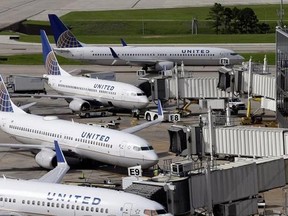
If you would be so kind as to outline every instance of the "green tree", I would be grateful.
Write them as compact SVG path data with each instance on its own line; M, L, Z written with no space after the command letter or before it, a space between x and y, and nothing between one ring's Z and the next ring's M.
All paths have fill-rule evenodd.
M223 14L224 27L223 28L222 33L232 33L232 29L231 22L233 18L233 14L231 9L229 8L225 8Z
M265 33L269 32L270 28L268 24L264 23L259 23L256 15L254 11L250 8L239 9L235 7L232 9L223 7L220 3L215 3L213 7L210 9L209 14L208 20L212 20L212 26L217 34L220 33L227 34L231 34L231 33L235 34L240 33L244 34L259 33Z
M239 33L238 26L239 26L239 22L238 15L240 11L237 7L234 7L231 11L232 14L231 15L232 19L231 17L230 25L231 33L235 33L233 34Z
M216 34L218 34L220 31L221 27L223 24L223 19L224 7L219 3L215 3L214 5L209 12L209 15L208 20L212 20L213 21L212 26L214 29Z
M238 14L238 18L239 22L238 29L240 33L248 34L251 33L256 33L258 28L257 28L258 23L258 19L254 11L250 8L245 8L241 10L240 10Z
M266 23L260 23L256 26L258 26L258 32L256 33L264 34L268 33L270 30L270 26Z

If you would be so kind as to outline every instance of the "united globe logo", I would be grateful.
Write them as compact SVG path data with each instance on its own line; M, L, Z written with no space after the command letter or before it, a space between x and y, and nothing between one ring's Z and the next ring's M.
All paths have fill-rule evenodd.
M77 47L82 47L82 46L77 40L72 33L69 30L64 32L59 36L57 43L57 47L59 48L63 48L70 47L68 48Z

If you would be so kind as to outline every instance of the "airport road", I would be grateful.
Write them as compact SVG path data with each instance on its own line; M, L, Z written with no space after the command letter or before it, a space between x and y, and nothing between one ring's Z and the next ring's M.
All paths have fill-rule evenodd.
M156 0L158 1L150 0L119 0L116 2L113 0L87 0L83 1L79 0L48 0L0 0L0 28L5 27L10 25L27 19L38 20L48 20L47 15L50 13L54 13L60 16L73 11L90 11L109 10L132 9L145 9L164 8L208 6L211 6L216 2L211 0L204 0L200 1L194 0L181 0L177 1L173 0ZM245 0L222 0L221 3L223 5L244 5L251 4L251 1ZM256 4L279 4L279 0L259 0L253 3Z
M205 47L216 47L230 49L236 52L243 53L255 53L259 52L264 54L268 52L275 52L275 43L239 43L241 44L233 43L220 43L216 44L180 44L176 46L182 46ZM29 54L42 53L42 45L39 43L30 43L20 42L16 40L11 40L10 37L14 35L2 35L0 38L0 55L4 55L4 56L8 55L23 54ZM154 44L151 46L175 46L176 44L170 45L172 44ZM149 44L131 44L129 45L142 46L149 46ZM120 46L120 44L110 45L109 46ZM96 46L98 44L90 44Z

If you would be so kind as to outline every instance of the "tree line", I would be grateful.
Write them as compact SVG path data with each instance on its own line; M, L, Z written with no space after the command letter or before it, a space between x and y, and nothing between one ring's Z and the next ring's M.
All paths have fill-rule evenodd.
M263 34L269 32L270 28L269 24L264 23L260 23L253 9L247 7L247 8L240 9L236 7L232 8L222 6L220 3L215 3L213 7L210 9L209 14L208 20L212 20L212 26L216 34L259 34Z

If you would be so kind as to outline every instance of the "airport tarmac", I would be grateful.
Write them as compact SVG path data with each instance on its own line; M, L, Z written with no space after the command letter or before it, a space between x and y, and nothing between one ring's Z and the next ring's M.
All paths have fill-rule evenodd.
M192 0L159 0L155 1L147 0L121 0L116 3L112 0L87 0L84 2L80 0L31 0L1 0L0 5L1 10L0 17L0 27L6 26L19 21L27 19L38 20L48 20L47 14L54 13L60 16L71 11L83 10L84 11L129 9L152 8L159 8L201 6L213 5L215 1L207 0L200 1ZM34 160L34 155L26 151L2 149L0 152L0 174L17 178L29 179L38 178L45 174L47 171L39 167ZM121 120L117 120L119 116L110 116L103 118L96 118L82 119L72 114L64 100L31 99L23 98L19 99L13 98L13 102L22 104L37 100L37 104L31 109L32 114L47 115L57 115L61 118L86 123L104 123L113 120L120 121L120 129L127 127L134 123L133 119L128 115L120 115ZM121 178L127 176L127 170L123 168L108 166L99 166L95 164L90 164L83 169L78 167L71 169L64 178L64 183L83 182L102 183L108 179L117 184L121 183ZM158 154L160 158L160 165L163 166L164 159L172 159L176 160L174 154L168 152L169 148L169 138L167 130L173 123L162 123L156 126L153 126L137 133L151 143ZM122 81L129 81L136 85L139 81L134 73L137 68L133 67L101 67L90 65L72 66L64 65L64 69L70 71L76 68L84 68L88 70L107 71L117 71L117 80ZM1 65L0 70L0 75L7 76L10 74L24 74L40 76L44 73L44 66L39 65L35 66L21 66ZM22 44L24 46L2 43L0 38L0 50L1 54L36 53L41 53L41 48L40 44ZM283 196L282 189L277 189L265 194L265 198L268 205L273 209L280 209L283 202ZM235 45L232 49L238 52L238 49L247 51L248 47L256 47L255 50L274 50L275 44L264 45L258 44L254 46L240 44L242 45ZM252 2L247 0L225 0L220 3L224 5L249 4ZM185 123L190 124L196 123L200 112L197 106L194 106L195 115L185 119ZM198 73L199 68L192 68L196 76L218 76L218 74L210 71L205 68L201 68L208 73ZM17 143L17 141L0 131L0 142L5 143ZM279 4L278 0L260 0L255 3L262 4ZM145 175L150 176L152 173L146 171ZM144 121L140 119L140 123Z
M13 98L14 103L22 105L34 101L38 103L30 109L32 114L43 115L56 115L60 118L77 122L99 124L107 123L114 120L120 123L120 129L131 126L131 124L135 124L135 120L129 114L125 114L114 116L91 118L85 119L74 115L68 107L66 102L62 99L50 100L45 99L17 98ZM35 163L33 155L27 152L19 151L14 151L11 153L5 151L1 151L0 156L0 172L6 175L22 178L36 178L40 176L45 172ZM168 128L170 127L171 123L162 123L156 126L153 126L135 134L144 138L151 143L158 154L162 156L163 159L171 156L168 152L169 146ZM110 166L104 166L104 168L94 167L85 170L86 176L94 176L88 180L103 182L106 178L113 179L115 175L114 172L119 172L118 181L119 181L119 177L127 175L127 170L125 169L114 168ZM40 66L16 66L2 65L0 72L4 79L11 74L25 74L33 76L41 76L44 72L44 67ZM130 83L136 83L137 81L136 73L127 73L121 72L116 75L118 81L127 81ZM17 141L0 131L0 142L5 143L18 143ZM64 178L70 181L82 175L82 170L72 170L73 175L69 174ZM75 67L76 66L67 66L65 69ZM56 93L48 89L48 93ZM139 123L144 122L143 118ZM118 119L120 116L121 120Z
M63 119L85 123L102 124L107 123L113 120L120 122L120 129L142 122L146 120L140 119L138 123L128 114L120 114L116 116L108 115L109 116L84 119L74 115L68 107L66 101L59 99L55 100L23 98L12 98L16 104L25 104L34 101L38 102L35 106L31 107L31 113L39 115L56 115ZM4 149L0 151L0 173L7 176L25 179L38 178L45 174L47 171L39 167L34 160L34 156L31 152L16 150L8 151L8 149ZM82 182L83 183L90 182L93 184L103 184L103 182L109 180L117 185L121 184L121 178L127 176L127 169L105 165L100 165L95 163L91 163L82 167L77 166L72 168L64 178L63 183L73 184ZM145 129L135 134L145 139L152 144L160 159L159 166L163 169L165 160L171 160L176 161L182 159L174 154L169 152L169 146L170 144L168 130L173 123L166 122ZM36 75L41 76L44 71L44 66L21 66L1 65L0 74L5 77L11 74L19 74ZM265 193L266 204L273 210L280 209L283 204L283 193L282 189L278 189ZM133 71L137 68L123 67L113 67L114 70L119 72L115 74L118 81L127 81L131 83L137 83L138 79ZM199 114L203 113L199 108L199 106L194 104L191 108L193 115L184 119L179 124L198 124ZM0 132L0 143L19 143L1 131ZM195 76L218 76L218 73L209 71L207 72L195 72ZM65 65L65 70L73 70L73 68L83 68L83 66ZM144 175L150 178L153 174L152 170L149 172L145 171ZM100 67L104 70L112 69L112 67ZM85 66L86 69L91 69L96 66ZM240 115L244 116L246 111L241 111ZM233 119L239 124L239 118ZM273 113L269 113L270 118L273 117ZM36 122L31 124L38 124ZM129 70L128 72L123 72Z

